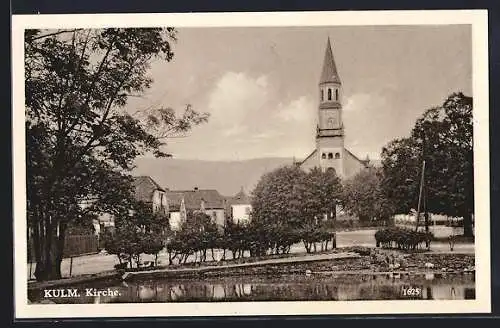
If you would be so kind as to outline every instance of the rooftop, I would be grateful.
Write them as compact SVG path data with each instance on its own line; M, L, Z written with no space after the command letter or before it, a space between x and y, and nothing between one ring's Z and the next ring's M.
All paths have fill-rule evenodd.
M203 200L205 209L223 209L225 204L225 199L217 190L213 189L198 189L196 188L191 190L167 191L167 198L169 203L169 207L173 210L179 209L182 199L184 199L185 204L186 208L191 210L200 209Z
M149 176L138 176L133 178L133 182L135 197L138 201L151 202L154 191L157 190L165 192L165 190L155 181Z

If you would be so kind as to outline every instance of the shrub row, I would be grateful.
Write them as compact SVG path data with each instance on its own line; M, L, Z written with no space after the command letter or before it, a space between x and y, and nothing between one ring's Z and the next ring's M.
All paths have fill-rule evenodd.
M194 256L194 260L202 262L206 261L209 250L214 261L214 250L222 250L222 260L226 260L226 255L231 254L232 259L242 258L247 254L251 257L259 257L271 254L289 254L292 245L302 242L308 253L336 248L334 231L326 224L319 224L301 227L290 227L278 225L271 226L261 225L256 223L248 224L228 224L224 230L213 229L193 230L187 226L173 234L166 244L166 249L169 254L169 263L173 264L175 259L180 263L186 263L189 256Z
M419 231L415 231L408 229L393 227L389 228L381 229L375 233L376 245L377 247L388 248L395 248L405 250L415 250L420 247L424 244L429 247L431 241L434 239L432 233L428 233Z

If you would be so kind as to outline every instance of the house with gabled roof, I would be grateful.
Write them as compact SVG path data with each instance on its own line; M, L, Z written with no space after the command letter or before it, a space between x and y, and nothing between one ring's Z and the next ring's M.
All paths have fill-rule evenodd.
M231 221L236 224L246 223L250 222L250 217L252 209L250 197L245 193L242 186L241 189L235 196L226 197L226 213L227 219Z
M167 215L169 211L166 194L166 190L159 185L151 176L135 176L132 183L134 190L134 197L137 201L141 201L152 206L152 210L155 212ZM109 213L102 213L94 224L94 227L97 233L104 228L114 227L114 216Z
M167 191L166 196L168 200L170 213L170 225L173 230L180 228L182 221L186 219L186 212L201 212L209 215L216 224L220 227L224 227L226 222L225 219L225 208L226 200L216 189L200 189L196 187L191 190L187 190Z
M168 204L166 194L166 190L163 188L154 180L149 176L138 176L133 178L134 193L135 199L151 205L154 212L161 212L164 214L168 214Z

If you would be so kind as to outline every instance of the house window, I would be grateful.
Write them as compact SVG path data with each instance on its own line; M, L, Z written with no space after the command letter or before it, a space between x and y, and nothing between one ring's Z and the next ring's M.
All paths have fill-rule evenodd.
M328 100L331 101L332 99L332 91L329 87L328 89Z
M322 153L322 159L326 159L326 153Z
M336 152L338 153L335 153L335 158L338 159L340 158L340 153Z
M333 158L333 154L332 153L328 153L328 158L331 159Z
M245 209L245 214L248 215L250 214L251 210L251 208L247 206Z

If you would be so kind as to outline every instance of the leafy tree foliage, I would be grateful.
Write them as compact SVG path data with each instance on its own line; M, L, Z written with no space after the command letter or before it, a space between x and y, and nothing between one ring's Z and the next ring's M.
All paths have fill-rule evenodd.
M304 176L303 187L301 198L301 205L306 218L310 220L321 218L326 215L328 220L336 217L336 205L342 196L342 185L340 179L333 170L326 170L324 173L320 168L315 167Z
M302 204L302 197L304 188L302 184L305 179L306 173L296 166L285 166L263 175L257 185L253 192L252 207L253 214L252 219L266 224L266 226L270 227L275 225L280 226L300 227L303 221Z
M187 213L187 220L181 224L180 230L175 232L170 240L167 244L167 250L169 253L169 264L173 264L173 260L177 259L179 264L186 263L189 256L194 255L195 257L195 262L199 259L200 262L205 262L207 258L207 250L212 249L212 259L214 259L214 250L217 246L219 234L216 224L211 218L210 216L202 212L193 212L191 211Z
M155 266L157 262L158 253L164 248L169 231L168 218L163 213L153 211L151 204L136 201L129 211L125 211L116 216L115 221L115 228L114 232L105 232L104 237L105 247L108 253L117 255L119 262L128 261L131 268L134 262L138 268L141 262L141 254L151 254L155 256Z
M65 235L68 223L91 212L123 213L131 201L131 180L127 173L133 166L133 162L137 155L149 152L157 156L170 156L162 150L165 138L188 131L194 126L207 120L207 115L194 112L190 106L178 118L172 109L149 110L133 113L126 110L127 100L133 96L141 96L151 85L153 81L147 74L152 60L170 61L173 57L171 45L177 35L173 28L110 29L82 29L47 31L27 30L25 34L25 98L26 116L28 223L35 246L36 267L35 274L37 280L61 279L60 267Z
M473 150L473 135L472 98L460 93L452 93L441 106L427 110L416 122L410 137L393 141L383 148L382 154L384 174L383 188L387 196L398 205L397 211L408 213L411 208L415 208L417 203L422 163L425 159L425 204L429 212L464 218L464 233L467 237L472 235L472 216L474 212Z
M383 173L381 169L372 167L361 171L345 182L343 192L343 198L342 203L344 208L350 213L358 216L361 221L368 221L373 219L386 220L393 214L393 205L387 198L382 189Z
M289 252L292 245L303 240L306 250L309 252L316 248L316 243L326 243L321 247L326 249L328 242L334 238L334 228L332 224L323 224L325 219L331 223L335 213L335 206L342 193L342 186L340 180L335 174L333 170L321 171L318 167L306 173L296 166L279 168L264 175L258 183L254 191L252 201L252 220L250 227L259 227L259 234L266 240L261 242L262 246L269 248L272 253L276 254Z

